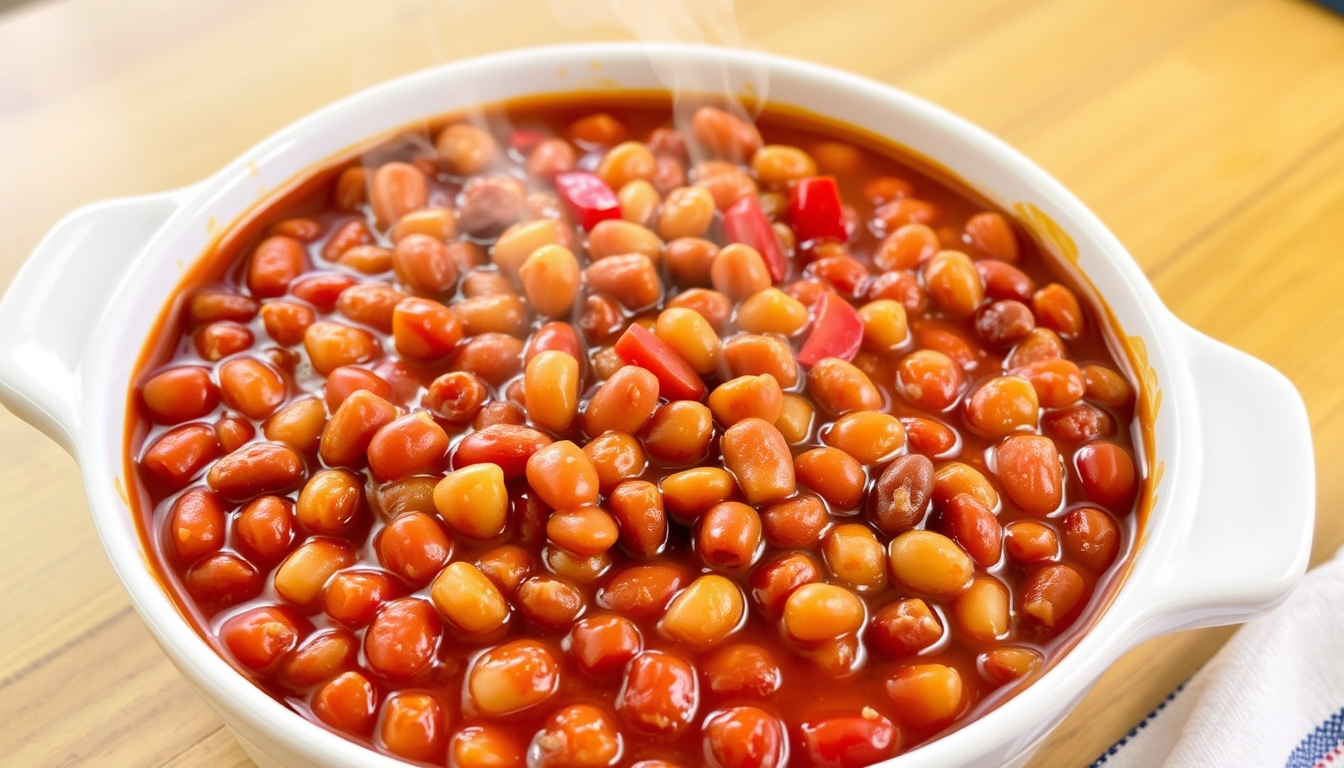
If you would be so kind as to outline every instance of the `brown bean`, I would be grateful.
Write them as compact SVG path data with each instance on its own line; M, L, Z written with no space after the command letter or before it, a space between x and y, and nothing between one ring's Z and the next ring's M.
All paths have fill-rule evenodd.
M609 378L589 400L584 416L584 428L589 435L598 435L611 430L632 434L639 432L650 419L657 405L659 390L658 379L646 369L634 366L627 366L620 369Z
M637 253L619 256L611 256L591 264L584 272L585 280L592 290L605 294L631 310L641 309L654 304L662 297L663 287L654 263L645 255Z
M934 486L934 470L931 460L915 453L897 458L887 466L877 481L870 497L868 516L875 526L889 536L896 536L917 526L927 515Z
M814 365L808 377L808 389L817 404L831 412L840 415L855 411L880 409L883 404L882 396L869 377L851 363L838 358L824 358Z
M610 491L608 501L611 511L619 526L621 542L639 557L650 557L660 552L667 540L668 526L663 504L662 492L652 483L642 480L625 480Z
M805 547L818 543L829 521L829 515L825 506L816 495L803 494L765 507L761 514L762 533L766 541L775 546L783 548L796 548Z
M753 508L742 503L729 501L711 506L700 518L698 522L695 541L697 554L708 567L735 570L750 566L760 554L762 538L762 525L760 517Z
M424 207L428 199L428 190L426 177L418 167L409 163L394 161L382 165L375 171L370 188L370 201L379 227L386 229L406 214Z
M647 465L646 456L638 441L628 433L613 431L608 431L588 442L583 449L597 470L600 490L603 495L610 494L615 487L625 479L641 474Z
M716 107L705 106L698 109L693 116L691 132L696 141L713 155L727 158L735 162L745 161L751 158L761 146L761 137L755 126L739 117Z
M459 223L462 230L476 237L491 237L499 234L508 227L518 221L523 209L525 190L520 182L511 177L485 177L475 176L468 181L463 189L459 211Z
M859 462L841 450L828 447L820 447L804 452L794 458L795 474L799 483L815 491L835 509L844 510L855 508L862 499L866 478L863 467Z
M288 446L271 443L254 443L219 459L206 475L209 486L227 498L233 500L241 500L264 494L288 491L297 486L304 476L305 466L301 457Z
M542 448L552 443L551 438L533 428L501 423L482 427L468 434L457 444L452 463L455 469L477 464L487 463L498 465L506 480L517 480L525 477L525 468L532 455Z
M698 237L679 237L668 242L663 251L663 259L670 277L675 284L682 287L705 287L710 285L712 280L711 271L712 264L719 251L719 247L711 241Z
M792 458L786 441L772 423L756 418L749 418L738 422L724 432L721 444L725 466L733 473L748 502L755 505L779 500L791 495L795 489L795 479Z

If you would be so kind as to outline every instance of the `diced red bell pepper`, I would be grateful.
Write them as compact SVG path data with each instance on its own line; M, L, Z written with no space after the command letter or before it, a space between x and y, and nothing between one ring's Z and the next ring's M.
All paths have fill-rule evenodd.
M835 178L828 176L800 179L791 190L789 210L790 220L799 243L825 238L833 239L843 242L847 240L843 209Z
M554 180L556 189L571 215L584 230L590 230L603 220L622 218L617 195L597 174L586 171L574 171L557 174Z
M644 368L654 374L659 382L659 394L669 400L701 400L707 391L703 382L690 365L662 340L638 324L631 324L615 344L614 348L619 357L627 363Z
M755 195L747 195L736 202L725 211L723 221L724 231L729 241L748 245L760 253L774 282L779 282L785 279L788 273L788 263L778 238L771 224L762 211Z
M848 361L853 359L860 347L863 336L863 326L856 310L840 295L833 293L823 293L812 307L813 327L797 356L797 362L809 368L823 359L833 357Z

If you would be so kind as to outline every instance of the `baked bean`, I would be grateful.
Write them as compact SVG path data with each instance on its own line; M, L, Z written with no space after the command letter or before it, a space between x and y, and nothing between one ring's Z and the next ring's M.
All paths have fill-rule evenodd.
M537 566L536 559L530 551L513 543L496 547L481 554L477 560L476 567L504 593L513 594L521 582L535 571Z
M749 581L753 598L762 612L769 618L779 617L784 611L787 600L794 591L803 585L821 582L823 577L820 567L811 556L802 552L791 552L783 554L755 569L752 573Z
M581 619L575 623L569 634L569 649L581 671L599 678L609 676L621 670L642 648L642 638L638 629L630 620L617 615L605 615Z
M1055 332L1041 327L1036 327L1017 343L1004 361L1004 370L1011 372L1023 366L1042 360L1067 358L1066 351L1063 342Z
M964 385L965 377L962 367L945 354L931 350L921 349L906 355L898 364L897 388L914 404L926 410L937 412L946 410L956 402Z
M642 480L626 480L609 491L609 503L612 514L619 526L619 533L622 543L637 555L647 557L659 552L666 541L668 530L662 495L656 485Z
M1036 392L1040 405L1045 408L1064 408L1078 403L1083 397L1085 390L1084 374L1075 364L1067 360L1042 360L1022 366L1016 373L1030 381Z
M820 768L859 768L881 762L892 756L899 743L899 734L892 722L866 706L860 716L836 716L802 723L799 727L801 748L811 764Z
M682 238L699 238L705 234L713 220L716 209L715 199L709 190L701 186L682 186L669 191L662 205L657 224L658 236L667 241L672 241Z
M684 465L704 456L714 433L712 412L706 406L692 401L680 400L658 406L647 420L642 433L644 445L650 455L668 464L675 465ZM596 400L595 396L590 405L590 412Z
M387 524L378 535L375 544L379 561L386 567L416 587L422 587L427 584L449 559L453 551L453 544L443 529L438 519L430 514L416 511L400 515Z
M975 319L975 327L978 337L989 344L997 346L1010 345L1026 337L1035 327L1035 320L1031 310L1024 304L1017 300L1008 299L995 301L977 312Z
M263 566L272 566L287 554L295 538L293 504L290 500L275 496L262 496L247 503L241 510L233 525L240 551L251 560ZM190 492L180 498L184 500L191 496Z
M661 258L663 245L658 236L643 226L620 219L608 219L597 223L588 234L588 252L593 261L597 261L616 256L635 254L642 254L656 264Z
M523 212L525 189L519 181L508 176L486 178L477 176L468 181L462 191L459 211L459 224L462 230L475 237L488 238L499 234L508 227L517 222Z
M220 387L225 404L250 418L259 420L267 418L282 403L286 396L285 382L272 368L257 360L248 357L225 362L219 369Z
M733 308L733 301L718 291L698 288L694 288L676 295L668 301L667 306L694 310L707 320L717 333L725 328Z
M386 400L365 390L359 390L349 395L332 416L322 433L319 452L324 462L333 466L356 466L364 460L366 452L375 434L384 426L396 419L396 408Z
M890 352L904 345L909 337L906 309L899 303L889 299L882 299L868 303L857 312L863 325L863 346L871 351L881 353Z
M730 579L714 574L706 574L696 579L672 601L663 617L660 626L668 636L696 650L703 650L719 644L738 629L744 616L745 606L740 589Z
M953 720L965 706L963 681L956 669L945 665L932 663L902 667L886 682L886 691L894 703L896 714L900 721L918 729L935 729Z
M522 299L515 295L493 295L458 300L452 304L451 310L460 319L464 334L470 336L491 333L519 336L525 331L528 321L528 310Z
M1074 454L1074 465L1084 491L1089 498L1114 511L1121 513L1127 512L1133 503L1137 487L1136 469L1132 458L1124 448L1114 443L1098 442L1083 446Z
M546 525L547 538L550 542L581 558L591 557L605 552L615 544L619 535L619 530L616 520L603 509L590 505L555 511L549 518Z
M551 715L542 731L534 738L533 746L537 768L603 768L614 765L622 755L623 742L614 722L601 708L586 704L577 704L565 707Z
M512 336L500 333L484 333L468 339L458 346L453 358L452 366L455 370L474 374L490 384L498 386L519 373L522 367L523 342Z
M652 226L655 213L662 202L661 196L657 189L647 181L640 179L635 179L622 186L617 193L623 220L646 227Z
M709 374L717 369L721 350L720 339L703 316L691 309L672 307L660 313L655 325L655 334L666 343L700 375Z
M229 321L237 323L247 323L256 316L261 305L253 299L241 295L231 290L210 287L199 289L192 293L187 304L187 314L193 324L207 324L219 321Z
M431 585L430 594L435 610L456 630L468 635L486 635L494 632L503 626L509 617L509 604L496 585L477 567L465 562L459 561L450 564L438 572Z
M711 281L715 289L733 301L741 301L759 292L771 287L771 278L763 258L753 247L739 243L734 243L723 247L712 259L710 271Z
M985 505L969 494L958 494L946 502L941 513L942 528L980 565L989 568L997 564L1001 556L1002 528L991 510Z
M414 292L426 294L437 294L449 291L457 280L458 268L443 240L424 234L414 233L406 236L397 242L392 252L391 264L397 279L403 287Z
M965 254L955 251L941 251L930 259L923 267L924 279L929 295L950 317L964 317L973 313L980 305L985 295L981 279L972 262Z
M648 370L634 366L626 366L615 372L590 399L584 415L584 428L590 435L598 435L611 430L632 434L638 432L650 419L657 405L659 386L657 378ZM658 456L657 451L650 447L651 452Z
M268 298L283 295L291 282L304 272L306 265L305 250L302 243L294 238L282 236L273 236L265 239L255 247L249 262L246 280L248 288L254 298Z
M199 355L207 361L215 362L248 349L253 344L253 334L248 328L231 321L217 321L203 327L194 334L194 345Z
M625 326L625 321L620 308L612 299L598 295L588 295L585 300L578 324L588 341L595 344L608 343L615 339Z
M1119 534L1117 526L1106 513L1096 508L1086 507L1070 511L1063 520L1064 545L1069 555L1087 567L1104 571L1114 560L1119 550Z
M413 475L432 473L442 468L449 443L448 436L427 412L417 412L399 418L380 428L372 437L367 452L370 469L375 479L385 483Z
M647 465L647 459L638 441L629 433L610 431L603 433L586 444L584 450L597 471L599 480L599 489L604 494L610 494L615 487L625 479L642 473Z
M579 361L583 360L583 350L577 333L569 322L553 321L544 324L533 333L526 346L524 353L524 362L528 363L541 352L548 351L564 352Z
M855 508L862 499L866 479L862 464L839 448L820 447L804 452L794 458L795 475L800 483L815 491L834 508L843 510Z
M528 577L518 587L516 598L518 608L527 619L543 627L557 629L571 625L586 608L586 598L579 588L562 578L546 575Z
M389 520L411 512L420 512L432 515L437 513L433 503L433 492L437 479L429 477L413 477L399 481L378 486L373 491L369 499L373 507L382 519Z
M394 309L407 295L387 285L376 283L354 285L342 292L337 302L337 309L343 316L386 333L392 332Z
M801 495L772 504L761 512L761 526L765 540L775 546L786 548L804 547L817 543L829 521L829 515L825 506L818 497L811 495Z
M599 491L599 481L595 467L585 453L571 441L561 441L539 448L526 461L526 475L528 483L541 499L554 509L565 509L596 503Z
M367 626L382 605L395 597L396 587L387 575L372 571L347 571L334 574L324 590L323 605L327 615L344 625L356 628Z
M903 271L895 271L878 275L869 282L865 298L870 301L887 299L896 301L904 307L908 313L923 312L927 307L927 296L914 275Z
M1060 552L1058 538L1054 530L1042 523L1026 520L1019 520L1008 524L1005 528L1005 547L1009 556L1018 562L1028 564L1057 559Z
M940 210L935 204L911 197L897 199L881 205L874 212L874 224L886 231L893 231L909 224L935 224L940 216Z
M704 512L698 522L695 539L696 550L701 560L709 567L730 570L742 569L752 564L757 558L761 550L762 534L761 518L753 508L739 502L727 501L714 505Z
M756 418L747 418L728 428L723 435L721 445L725 467L734 475L748 503L755 505L779 500L792 495L795 489L795 480L791 455L786 441L772 423Z
M529 176L547 179L553 179L556 175L574 170L576 166L576 154L573 147L567 141L557 138L547 138L538 143L529 154L525 166Z
M812 251L814 259L804 270L804 275L822 280L836 291L852 298L863 295L867 282L871 279L866 265L849 255L845 246L834 243L823 243L814 247Z
M868 525L858 523L849 523L835 527L826 535L822 549L827 564L833 574L854 589L862 593L878 592L887 584L885 551Z
M612 558L607 552L584 558L557 547L548 547L543 552L546 566L558 576L583 584L592 584L602 577L612 566ZM573 615L567 620L559 623L563 624L573 620Z
M428 190L426 177L418 167L409 163L394 161L382 165L375 171L370 189L370 202L379 227L386 229L406 214L424 207L428 199Z
M367 362L380 355L382 349L377 339L367 331L333 322L321 321L311 325L305 330L303 340L310 361L317 372L324 376L339 367Z
M680 566L670 564L633 565L613 576L599 594L599 599L606 607L636 620L648 620L660 617L674 596L689 583L689 576Z
M254 672L264 673L273 669L285 654L292 650L311 628L307 621L296 615L291 610L278 606L263 606L246 611L228 619L221 628L220 636L226 648L241 665Z
M804 398L791 394L784 394L780 416L775 425L789 444L793 445L805 441L811 433L811 426L813 418L813 410L811 404Z
M780 721L757 707L741 706L715 712L706 718L703 730L707 762L714 768L778 768L783 765L787 750L787 744Z
M373 684L364 674L356 671L347 671L327 682L314 693L310 706L315 716L334 729L358 736L366 736L372 733L376 720L377 694Z
M684 732L693 720L699 704L699 687L694 668L683 659L658 651L646 651L633 658L626 668L624 682L616 702L616 709L631 727L646 733L668 737Z
M782 682L782 675L778 663L767 649L759 645L743 643L726 646L711 653L705 660L704 671L708 687L711 691L723 695L734 695L766 697L778 690Z
M900 420L906 429L907 441L911 451L934 457L947 455L957 448L960 442L960 436L949 427L934 420L920 417L907 417Z
M638 142L626 141L614 146L605 153L596 170L597 175L613 189L617 189L634 180L647 180L653 176L655 168L655 157L647 146Z
M923 224L913 223L901 226L886 236L873 254L873 264L883 270L914 270L937 254L941 250L938 238L931 228Z
M185 424L167 432L140 455L140 469L154 481L170 491L180 490L219 455L219 438L215 436L215 430L203 424Z
M782 410L783 394L776 380L768 375L742 376L725 382L714 389L709 395L708 404L711 412L719 423L729 427L745 419L756 418L772 424L778 420Z
M325 584L334 573L353 564L357 557L346 544L332 539L313 538L298 547L279 565L275 571L273 583L278 596L300 607L310 606L319 597Z
M450 372L437 377L429 386L421 401L421 405L438 418L457 424L468 423L475 417L489 396L488 390L480 378L471 373L461 372Z
M310 636L283 661L276 676L286 686L296 689L306 688L320 684L356 667L359 642L349 630L337 629Z
M870 410L847 413L836 421L822 437L823 441L832 447L840 449L863 465L873 465L889 459L905 446L905 430L899 419L891 415Z
M662 297L663 287L655 265L646 255L637 253L619 256L611 256L591 264L584 272L585 279L592 290L608 295L630 310L640 309L654 304Z
M751 165L761 183L770 187L786 187L790 182L817 175L817 167L812 158L803 151L795 147L782 145L767 145L759 148L751 157Z
M304 530L313 534L338 536L347 533L364 508L364 497L362 485L351 472L339 469L326 469L314 473L300 491L296 507L298 521Z
M837 174L854 172L858 169L863 159L859 150L850 144L839 141L820 141L812 148L811 153L821 172Z
M458 443L453 460L453 465L456 469L480 463L493 463L499 467L505 479L512 480L522 479L525 475L525 468L531 457L540 449L551 444L551 439L535 429L508 424L495 424L477 429L465 437Z
M840 414L863 410L875 410L882 406L882 396L869 377L851 363L838 358L824 358L814 365L808 377L808 390L818 404L833 413Z
M1045 566L1029 573L1020 587L1022 613L1049 628L1063 627L1072 621L1076 610L1082 601L1085 584L1081 576L1069 566L1055 564Z
M292 489L302 480L305 470L304 462L292 449L285 445L269 443L258 443L248 445L219 459L209 471L206 478L209 486L228 499L241 500L268 493L281 492Z
M1023 678L1033 673L1042 666L1044 659L1040 652L1032 649L1013 647L998 647L981 654L978 658L978 664L987 680L995 685L1003 685Z
M768 288L744 299L737 311L736 320L739 328L752 334L777 333L786 336L791 336L801 330L807 323L809 318L807 309L803 304L787 294L775 288Z
M187 491L172 504L168 527L169 543L179 564L188 565L209 554L216 552L223 546L225 538L225 511L222 499L216 493L198 488Z
M1087 398L1103 405L1119 408L1128 404L1132 396L1132 389L1128 382L1115 371L1100 365L1088 365L1081 368L1085 383L1085 393Z
M475 660L465 676L466 702L476 713L487 716L502 716L532 708L548 700L559 686L559 671L557 662L547 647L537 641L524 639L513 641L486 651Z
M291 346L300 342L307 327L315 321L315 315L312 309L306 306L284 301L277 301L264 304L261 311L264 327L271 338L282 346Z
M577 259L569 249L558 245L547 245L537 249L526 260L519 269L519 274L529 301L540 314L548 316L560 316L569 314L578 294L580 271Z
M939 619L924 600L916 598L905 598L888 604L879 609L874 616L868 637L877 651L885 655L895 657L906 657L913 656L938 642L942 637L944 631Z
M890 536L896 536L919 525L927 515L935 484L935 475L932 462L924 456L906 455L897 458L886 467L876 483L869 500L868 519L880 530Z
M338 227L334 227L332 233L323 248L322 255L325 260L335 262L342 262L346 254L351 252L360 247L370 246L374 245L374 235L364 220L358 219L345 222ZM390 261L387 266L383 271L390 267Z
M436 207L409 212L399 219L389 234L390 239L396 244L411 235L416 234L427 236L439 242L451 240L457 236L456 217L451 209Z
M472 538L485 539L499 535L505 528L508 518L508 498L505 482L506 475L499 465L483 460L479 463L472 463L449 473L435 486L433 493L434 506L446 522L455 530ZM492 427L503 441L510 437L510 433L500 431L502 427ZM483 446L482 453L504 453L507 448L498 448L494 451L489 451L490 446ZM461 458L461 446L457 456Z
M566 432L577 414L580 380L578 361L572 355L556 351L545 351L533 358L526 367L524 382L527 413L532 422L541 428L556 432Z
M624 140L627 134L627 129L619 120L605 113L596 113L576 120L569 125L568 134L572 140L595 147L613 146Z
M1048 438L1034 435L1016 435L1006 439L994 449L996 472L1007 494L1019 507L1030 513L1044 516L1057 509L1063 498L1064 491L1063 472L1059 454L1053 441Z
M995 212L981 212L969 218L964 229L967 241L980 253L990 258L1015 263L1019 258L1019 249L1015 233L1005 217Z
M819 643L859 631L864 621L863 601L843 587L829 584L805 584L792 591L784 605L784 628L791 638L801 643Z
M411 760L427 761L439 758L444 752L447 739L447 716L440 701L429 693L397 692L388 697L383 706L379 735L380 740L387 749L398 756Z
M693 116L691 129L692 137L710 154L738 162L750 159L761 146L761 137L755 126L739 117L716 107L705 106L698 109Z
M964 591L970 584L973 571L973 562L950 538L934 532L923 530L910 530L894 538L889 547L891 575L897 583L916 592L943 597L953 597Z
M561 223L547 219L543 219L513 225L500 234L491 252L491 260L506 274L517 275L522 266L531 254L544 246L550 245L565 246L565 238Z
M950 462L939 467L935 473L932 498L935 505L944 505L958 494L965 493L969 494L986 507L993 509L997 507L999 502L998 493L983 473L971 466L960 462Z
M1074 338L1082 332L1084 323L1082 311L1077 300L1072 291L1058 283L1051 283L1037 290L1032 297L1032 306L1038 324L1056 332L1066 338Z
M1003 376L988 380L975 390L967 400L965 414L967 423L975 430L991 437L1002 437L1024 430L1034 430L1038 424L1039 403L1035 389L1030 381L1018 376Z
M440 159L451 173L458 175L468 175L476 173L486 167L496 156L498 148L494 139L488 132L469 124L454 124L444 129L436 139L435 146Z
M663 259L671 279L680 286L709 286L712 281L712 264L719 251L719 247L711 241L698 237L681 237L671 240L664 246Z
M483 406L472 423L473 429L478 430L495 425L523 426L526 422L526 418L522 409L510 402L492 402Z
M264 576L251 564L237 555L226 552L217 552L198 561L187 570L184 582L189 595L204 604L208 610L214 611L254 599L261 594L265 584Z
M326 412L321 401L314 398L306 398L294 401L275 412L264 424L263 431L267 440L286 444L297 451L304 453L310 453L316 450L327 422Z
M159 423L174 424L202 417L214 410L220 399L219 390L211 380L209 371L204 368L190 366L165 370L146 381L141 388L141 397L150 416Z
M450 764L456 768L526 768L526 745L518 741L509 730L501 726L477 725L464 728L453 737L449 750Z
M798 369L791 349L785 341L776 337L751 334L743 334L734 337L723 345L723 358L728 367L735 376L752 376L769 375L782 388L794 387L798 379Z

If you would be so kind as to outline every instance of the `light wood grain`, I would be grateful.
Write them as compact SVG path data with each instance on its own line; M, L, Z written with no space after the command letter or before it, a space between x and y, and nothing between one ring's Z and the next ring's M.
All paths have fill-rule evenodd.
M1327 557L1344 541L1344 475L1330 470L1344 460L1344 257L1344 21L1310 4L1285 0L1041 0L881 0L833 2L742 0L737 9L744 39L755 47L845 68L899 86L952 108L1018 146L1077 193L1124 241L1175 313L1201 330L1267 360L1291 377L1307 401L1315 438L1319 507L1313 563ZM282 125L353 90L432 63L516 46L628 36L615 26L587 30L555 22L545 1L516 0L477 5L463 0L123 0L44 0L0 17L0 281L6 283L39 238L63 213L90 200L175 187L200 179ZM35 430L0 411L0 602L0 764L22 766L249 766L221 724L178 677L134 614L101 551L87 514L74 463ZM1120 660L1054 735L1032 765L1038 768L1087 765L1212 655L1231 630L1215 629L1154 640Z

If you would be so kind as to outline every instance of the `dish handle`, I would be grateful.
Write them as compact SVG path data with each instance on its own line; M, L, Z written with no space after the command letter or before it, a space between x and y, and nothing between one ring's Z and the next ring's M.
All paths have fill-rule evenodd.
M82 396L80 373L85 352L125 271L179 205L184 189L171 192L106 201L84 206L61 219L39 243L0 300L0 401L12 412L40 430L73 454L74 436L80 428L79 406Z
M1192 374L1198 421L1197 448L1180 453L1199 457L1199 480L1181 536L1172 537L1170 546L1153 554L1160 558L1140 591L1147 608L1141 631L1144 639L1173 631L1249 621L1268 612L1285 600L1305 572L1310 553L1315 512L1314 461L1308 418L1301 396L1285 376L1267 364L1181 324L1180 344Z

